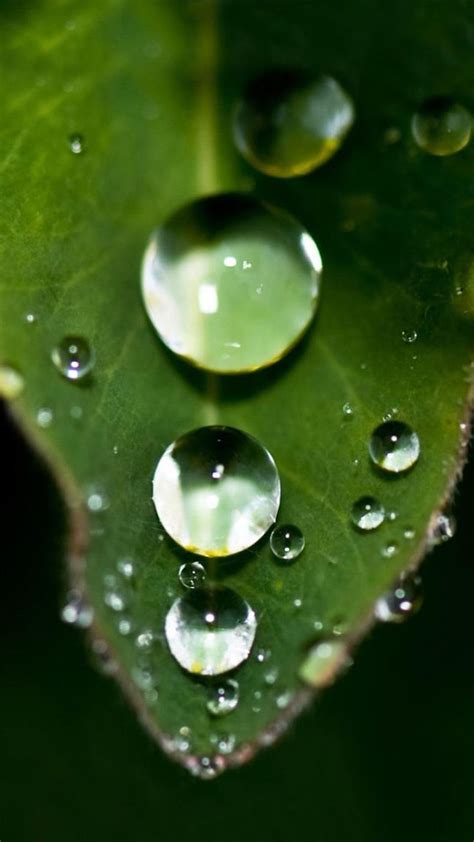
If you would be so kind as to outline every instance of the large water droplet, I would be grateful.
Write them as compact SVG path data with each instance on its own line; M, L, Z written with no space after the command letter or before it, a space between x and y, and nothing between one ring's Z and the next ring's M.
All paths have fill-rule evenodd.
M370 496L365 496L360 498L353 504L351 512L351 519L355 526L364 531L370 531L375 529L383 523L385 515L385 511L383 505L376 499Z
M65 336L51 352L51 358L55 366L60 373L69 380L75 381L83 379L93 368L95 361L95 352L84 338L76 336Z
M165 627L166 638L172 654L181 666L190 673L209 676L222 674L239 666L248 656L254 641L257 625L255 613L248 603L232 590L225 588L219 588L211 591L197 590L191 591L174 602L166 616Z
M420 608L422 601L422 587L421 578L417 575L411 574L406 576L402 576L393 589L379 599L375 606L375 615L378 620L385 622L402 622L414 613Z
M24 388L24 379L18 370L8 365L0 365L0 397L8 400L17 398L22 392Z
M214 716L219 717L227 715L237 707L239 699L239 687L238 682L232 679L228 679L210 689L207 704L208 711Z
M285 178L306 174L322 164L334 155L354 121L354 110L352 101L336 80L327 76L311 78L299 72L283 70L268 73L258 78L249 85L235 112L233 129L235 143L242 155L258 170L268 175Z
M270 538L270 546L273 553L278 559L286 561L292 561L298 557L304 549L305 543L305 539L303 534L297 526L287 524L276 527L272 532Z
M372 434L369 443L369 453L372 460L376 465L386 471L393 473L400 473L406 471L414 465L419 458L420 450L419 436L405 423L400 421L387 421L376 428Z
M298 222L285 213L243 194L223 194L197 200L177 212L154 233L145 254L142 269L142 292L147 313L166 346L199 367L222 373L252 371L276 362L298 341L309 325L316 309L322 263L316 243Z
M426 101L412 119L412 132L417 145L425 151L433 155L440 156L450 155L460 151L467 145L470 139L472 127L472 119L470 113L465 107L448 97L435 97Z
M257 440L243 432L229 427L211 426L197 429L184 435L171 444L158 462L153 481L153 498L157 513L163 526L171 537L184 548L204 556L226 556L247 549L260 539L276 519L280 501L280 480L272 456Z
M187 562L181 565L178 572L178 577L182 586L188 589L193 589L202 587L206 579L206 571L204 567L201 563L196 561L197 562Z

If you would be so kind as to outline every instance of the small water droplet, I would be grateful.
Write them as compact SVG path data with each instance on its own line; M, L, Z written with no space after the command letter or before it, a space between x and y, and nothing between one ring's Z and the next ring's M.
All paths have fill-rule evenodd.
M412 344L416 342L418 335L417 331L413 329L408 330L402 330L402 338L404 342L408 344Z
M226 755L230 754L234 750L236 743L236 738L234 734L228 734L222 735L213 735L211 739L212 744L216 747L220 754Z
M285 709L290 703L293 695L291 691L284 691L277 696L275 700L277 707L281 710Z
M130 619L125 617L121 617L118 621L117 627L119 632L122 636L127 636L131 633L132 629L132 623Z
M44 429L50 427L53 421L54 417L53 411L47 407L43 407L38 410L36 417L37 422L40 427Z
M69 145L71 150L73 154L77 155L81 154L84 150L84 139L82 135L78 133L76 133L69 136Z
M352 101L336 80L327 76L312 78L298 71L276 70L254 80L247 88L235 111L233 130L235 143L244 158L258 170L268 175L285 178L306 174L321 165L335 154L354 121L354 109Z
M382 622L402 622L417 611L420 607L422 602L422 585L421 578L415 574L409 574L400 578L392 590L387 593L377 601L375 608L375 617Z
M262 648L257 651L255 656L257 661L260 663L264 663L265 662L271 657L271 651L267 649L262 649Z
M347 656L346 647L342 640L324 640L318 642L310 649L303 662L299 670L299 676L303 681L311 686L318 688L332 683L338 670L348 662Z
M155 638L153 631L149 629L145 629L136 636L135 644L138 649L143 652L149 652L152 648Z
M86 503L88 510L92 513L98 513L104 511L109 508L110 502L105 492L102 488L93 486L86 493Z
M95 362L95 352L89 344L84 338L76 336L66 336L54 347L51 353L51 359L56 368L63 376L72 381L77 381L82 379L91 372Z
M125 607L125 600L123 595L115 591L107 591L104 596L104 601L107 606L116 612L121 612Z
M238 667L248 656L253 644L257 626L256 616L249 604L233 591L227 588L216 588L208 591L198 589L189 591L186 595L175 600L166 617L165 626L166 639L172 654L181 666L190 673L204 675L218 675Z
M113 455L118 455L119 449L117 445L114 445L112 449Z
M25 322L29 325L35 324L37 319L36 320L36 316L32 313L27 313L24 317Z
M70 415L75 421L79 421L82 419L83 415L83 411L82 407L78 406L73 406L70 410Z
M17 398L23 392L24 386L24 379L18 370L11 366L7 365L0 365L0 397L9 400Z
M272 532L270 538L270 545L272 553L280 560L290 562L296 559L303 551L305 544L305 539L303 534L299 528L293 525L285 524L276 527Z
M274 667L267 671L264 677L264 681L267 686L273 686L276 682L278 678L279 672L278 667Z
M354 414L353 409L350 403L346 402L343 406L342 409L343 415L346 420L352 419Z
M416 533L414 528L410 527L406 527L404 530L404 535L405 539L410 540L411 540L415 537Z
M412 118L412 131L415 141L420 148L433 155L444 156L456 153L463 149L468 143L471 137L472 123L471 115L466 108L449 97L437 96L426 101Z
M388 512L387 511L386 519L391 522L395 521L397 519L398 515L398 514L396 511L392 510Z
M399 544L395 541L391 541L386 544L382 549L382 555L387 558L391 558L397 554L399 550Z
M125 579L129 580L133 578L135 571L133 559L127 557L127 558L120 559L117 563L117 570Z
M297 609L301 608L303 604L303 600L299 598L295 598L293 602L294 607Z
M160 522L171 537L184 548L197 554L210 557L223 557L247 549L262 537L275 520L280 502L280 479L272 456L256 439L234 428L211 426L197 429L182 436L170 445L158 462L153 481L153 499ZM221 469L216 477L216 466Z
M81 595L75 592L72 592L67 595L67 601L61 612L61 618L65 623L77 626L81 628L89 628L93 620L93 611L90 605L85 601Z
M216 777L223 768L222 761L218 756L213 757L203 756L198 759L196 766L191 769L192 773L196 776L202 779L212 779Z
M98 668L104 675L112 675L116 673L118 669L118 665L116 660L113 657L106 642L101 639L94 639L91 645L91 650Z
M369 443L369 454L374 464L386 471L392 473L399 473L407 471L417 462L420 452L420 443L417 434L403 421L387 421L377 427L372 434Z
M454 517L452 514L442 513L436 519L435 525L430 536L430 543L433 545L438 545L446 542L454 536L456 529L456 522Z
M165 345L172 351L200 368L221 373L253 371L275 363L296 344L310 325L317 307L322 261L315 241L300 224L286 213L245 194L221 194L196 200L178 211L153 233L145 253L142 266L142 296L148 316ZM225 265L230 250L237 263L231 267Z
M201 563L196 561L197 562L187 562L181 565L178 572L178 577L182 586L188 589L193 589L201 587L204 585L206 578L206 571L204 567Z
M206 706L209 712L214 716L219 717L224 716L230 713L237 707L239 700L239 686L237 681L233 679L228 679L216 685L209 690L209 695Z
M364 531L370 531L376 529L384 522L385 512L383 505L377 499L370 496L365 496L360 498L353 504L351 512L351 519L355 526Z

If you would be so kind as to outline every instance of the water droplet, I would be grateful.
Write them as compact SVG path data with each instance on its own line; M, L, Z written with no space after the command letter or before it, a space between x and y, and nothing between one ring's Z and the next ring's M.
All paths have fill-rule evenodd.
M416 534L415 530L411 527L406 527L403 534L404 534L405 539L410 540L414 538Z
M216 747L220 754L226 755L232 753L235 747L236 743L236 738L234 734L228 734L224 735L212 735L210 739L212 744Z
M61 612L61 618L65 623L77 626L81 628L89 628L93 620L93 611L89 604L85 602L81 595L75 592L71 592L67 597L67 601Z
M277 71L263 74L249 85L235 111L233 130L235 143L244 158L258 170L268 175L285 178L306 174L321 165L335 154L354 121L354 109L352 101L336 80L327 76L311 78L297 71Z
M90 373L95 363L95 353L89 344L84 338L76 336L65 336L51 352L51 358L57 370L65 377L69 380L74 381L80 380Z
M117 563L117 570L124 578L129 580L133 578L135 572L133 559L129 558L122 558Z
M277 707L281 710L285 709L291 701L293 695L291 691L286 691L281 693L277 696L275 701Z
M239 687L238 682L232 679L228 679L209 689L209 697L207 703L207 710L214 716L219 717L224 716L230 713L237 707L239 700Z
M414 139L419 147L432 155L441 156L451 155L460 151L468 144L471 135L472 119L468 110L448 97L437 96L426 101L412 119L412 131Z
M297 609L301 608L303 604L303 600L299 598L295 598L293 602L294 607Z
M118 622L117 626L119 633L123 636L127 636L131 633L132 629L132 623L129 618L121 617Z
M456 529L456 522L453 515L444 513L439 515L436 519L435 525L430 536L430 543L433 545L438 545L446 542L454 536Z
M201 563L196 561L197 562L188 562L181 565L178 572L178 575L181 585L186 588L191 589L202 587L206 579L206 571L204 567Z
M181 666L190 673L204 675L218 675L238 667L248 656L254 641L257 625L255 613L248 603L232 590L225 588L217 588L209 591L193 590L175 601L168 612L165 623L166 638L172 654Z
M392 510L388 512L387 511L386 519L391 522L395 521L397 519L398 515L398 514L396 511Z
M30 325L35 324L36 322L36 316L32 313L27 313L24 318L25 322Z
M273 686L276 682L278 678L279 672L278 667L273 667L272 669L268 670L264 677L264 681L267 686Z
M223 768L222 761L218 756L214 757L203 756L203 757L198 758L196 765L191 768L192 774L203 779L211 779L216 777Z
M155 637L152 630L146 629L138 634L135 641L135 644L138 649L143 652L149 652L152 648L154 641Z
M106 675L112 675L116 673L118 669L117 661L114 659L106 642L101 639L94 639L91 645L91 649L97 665L101 672Z
M420 607L422 602L422 585L421 578L417 575L411 574L406 576L402 576L392 590L387 593L377 601L375 608L375 617L382 622L402 622L417 611Z
M256 653L255 658L256 656L256 659L259 663L263 663L267 661L271 656L271 651L267 649L259 649Z
M91 487L86 493L86 503L88 510L92 513L98 513L104 511L109 507L110 503L106 493L100 487Z
M408 344L412 344L415 343L418 337L417 331L413 329L409 330L402 330L402 338L404 342Z
M158 516L169 535L185 549L207 557L222 557L247 549L262 537L276 519L280 501L280 483L277 469L271 455L256 439L234 428L211 426L197 429L180 437L168 447L158 463L153 480L153 498Z
M73 154L77 155L81 154L84 150L84 137L80 134L76 133L69 136L69 145L71 150Z
M397 554L399 550L398 542L392 541L385 545L382 549L382 555L387 558L391 558Z
M350 403L348 402L347 402L343 404L342 410L344 418L348 420L352 418L354 413L353 414L353 409Z
M50 427L53 421L54 417L53 411L47 407L43 407L38 410L36 417L37 422L40 427L44 429Z
M375 498L369 496L365 496L360 498L353 504L351 512L351 519L355 526L364 531L370 531L376 529L384 522L385 512L383 505Z
M292 561L298 557L303 551L305 544L305 539L303 534L299 528L293 525L286 524L276 527L272 532L270 538L270 546L273 553L279 560Z
M121 612L125 607L125 599L123 595L115 591L107 591L104 596L104 601L106 605L116 612Z
M418 436L406 423L399 421L387 421L377 427L372 434L369 443L369 454L374 464L386 471L393 473L405 472L417 462L420 452L420 445Z
M78 406L73 406L70 410L70 414L71 418L76 421L80 421L82 419L83 415L83 411L82 407Z
M303 662L299 670L299 677L306 683L317 688L325 686L332 682L340 668L348 662L345 643L341 640L328 640L318 642L310 649Z
M244 194L223 194L196 200L178 211L153 234L144 257L142 269L142 294L148 315L165 345L174 352L201 368L221 373L251 371L275 363L297 343L312 321L317 304L322 263L316 243L297 221L285 213ZM230 253L235 260L235 266L224 265Z
M22 392L24 388L24 379L18 370L8 365L0 365L0 397L9 400L17 398Z

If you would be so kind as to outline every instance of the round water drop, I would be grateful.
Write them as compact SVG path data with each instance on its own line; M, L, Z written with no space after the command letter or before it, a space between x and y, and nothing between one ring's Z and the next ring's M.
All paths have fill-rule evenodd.
M353 504L351 512L351 519L355 526L364 531L370 531L376 529L384 522L385 512L383 505L377 499L370 496L365 496L360 498Z
M165 635L172 654L182 668L193 674L210 676L222 674L239 666L249 655L254 641L257 625L256 615L248 603L232 590L225 588L219 588L207 591L197 589L176 600L171 607L166 617L165 626Z
M51 358L57 370L65 377L69 380L75 381L83 379L93 368L95 361L95 352L84 338L76 336L65 336L52 351Z
M72 153L76 155L81 154L84 150L84 137L80 134L76 133L69 136L69 145Z
M418 146L425 151L436 156L447 156L458 152L464 148L470 140L472 127L472 116L466 108L449 97L438 96L427 100L415 114L412 119L412 130L413 136Z
M299 71L277 70L260 76L249 85L235 111L233 129L235 143L243 157L258 170L268 175L285 178L303 175L321 165L335 154L354 121L354 107L351 99L337 81L328 76L310 77Z
M197 562L188 562L181 565L178 572L178 577L182 586L188 589L195 589L203 586L206 579L206 571L204 567L201 563L196 561Z
M209 697L206 705L209 712L214 716L219 717L224 716L230 713L237 707L239 700L239 687L238 682L232 679L227 679L209 690Z
M293 525L282 525L275 528L272 532L270 538L270 546L273 553L279 560L288 561L292 561L298 557L303 551L305 544L305 539L303 534L299 528Z
M422 602L422 585L421 578L417 575L411 574L400 578L394 588L378 600L375 607L375 615L377 619L383 622L402 622L417 611L420 607Z
M390 473L400 473L408 470L417 462L420 452L420 443L417 434L404 422L391 420L379 425L373 432L369 442L369 454L372 460L377 466Z
M81 628L89 628L93 620L93 611L90 605L83 599L81 595L75 592L71 592L68 596L67 602L61 612L61 618L65 623L77 626Z
M201 427L184 435L171 444L158 462L153 479L153 500L163 527L174 540L187 550L207 557L222 557L245 550L261 538L275 521L280 502L280 480L274 461L270 454L256 439L234 428L218 426Z
M287 214L245 194L220 194L194 201L177 212L153 234L145 254L142 267L142 295L147 313L162 340L169 349L200 368L222 373L252 371L275 363L295 345L309 326L317 306L322 262L316 243L299 223Z
M399 544L395 541L391 541L385 545L382 549L382 555L386 558L392 558L397 554L399 550Z
M454 536L456 529L456 521L452 514L445 514L447 513L438 515L430 537L430 543L433 545L438 545L447 542Z
M0 397L8 400L17 398L22 392L24 388L24 379L18 370L8 365L0 365Z
M402 330L402 337L403 341L407 344L411 344L415 343L418 337L417 331L413 329L409 330Z
M342 410L344 418L348 420L352 418L354 413L353 409L350 403L348 402L347 402L343 404Z
M50 427L53 421L54 417L53 411L47 407L41 407L38 411L36 417L37 422L40 427L44 429Z

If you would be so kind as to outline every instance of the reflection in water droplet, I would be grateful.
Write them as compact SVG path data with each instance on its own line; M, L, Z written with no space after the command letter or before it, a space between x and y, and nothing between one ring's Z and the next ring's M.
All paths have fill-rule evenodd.
M309 326L316 309L322 263L316 243L297 221L285 213L243 194L223 194L197 200L178 211L153 234L145 254L142 267L142 292L146 311L166 347L201 368L221 373L252 371L276 362L292 348Z
M405 576L402 576L392 590L378 600L375 607L375 617L382 622L402 622L417 611L420 607L422 602L422 584L421 579L418 575L413 574Z
M365 496L360 498L353 504L351 512L351 519L355 526L364 531L370 531L376 529L384 522L385 512L383 505L375 498L369 496Z
M181 565L178 572L178 577L182 586L189 589L194 589L200 587L202 587L206 579L206 571L204 567L201 563L196 561L197 562L187 562Z
M344 418L348 420L352 418L354 413L353 414L353 409L350 403L347 402L343 405L342 410Z
M90 605L83 599L81 595L75 592L71 592L67 597L67 602L61 612L61 618L65 623L77 626L81 628L89 628L93 620L93 611Z
M387 558L391 558L397 554L399 550L399 544L395 541L391 541L385 545L382 549L382 555Z
M75 381L80 380L90 373L95 363L95 353L89 344L84 338L76 336L66 336L53 349L51 353L51 358L57 370L65 377L69 380Z
M81 154L84 150L84 139L81 134L75 133L69 137L69 145L71 150L73 154L77 155Z
M214 716L219 717L224 716L230 713L237 707L239 700L239 686L237 681L232 679L228 679L216 685L209 690L209 697L207 703L207 710Z
M454 536L456 529L456 521L453 515L445 513L437 516L434 528L430 536L430 543L433 545L438 545L446 542Z
M45 429L51 426L54 417L53 412L49 407L43 407L38 410L36 417L37 423L41 428Z
M225 588L218 588L210 591L193 590L175 601L166 616L165 627L166 638L172 654L181 666L190 673L204 675L218 675L238 667L248 656L254 641L257 625L255 613L248 603L232 590Z
M245 550L261 538L276 519L280 501L280 483L277 469L271 455L257 440L234 428L211 426L197 429L180 437L168 447L158 463L153 480L153 499L160 522L171 537L184 548L203 556L222 557Z
M306 683L317 688L325 686L332 682L340 668L348 663L346 647L342 640L327 640L316 643L308 652L299 670L299 677Z
M0 397L8 400L16 398L21 394L24 388L24 378L17 369L7 365L0 365Z
M469 142L471 136L472 120L470 113L466 108L448 97L433 97L424 103L412 119L412 131L414 139L420 148L433 155L444 156L456 153L463 149Z
M388 472L397 473L406 471L414 465L419 458L420 450L420 443L417 435L406 423L399 421L387 421L377 427L372 434L369 443L369 454L374 464Z
M336 80L326 75L311 79L298 71L272 71L258 78L249 85L235 111L233 128L234 140L243 157L258 170L268 175L285 178L303 175L321 165L335 154L354 121L354 109L352 101Z
M293 525L286 524L276 527L272 532L270 538L270 546L273 553L279 560L292 561L298 557L303 551L305 544L305 539L303 534L299 528Z
M402 338L404 342L408 344L412 344L415 343L418 337L417 331L413 329L409 330L402 330Z

